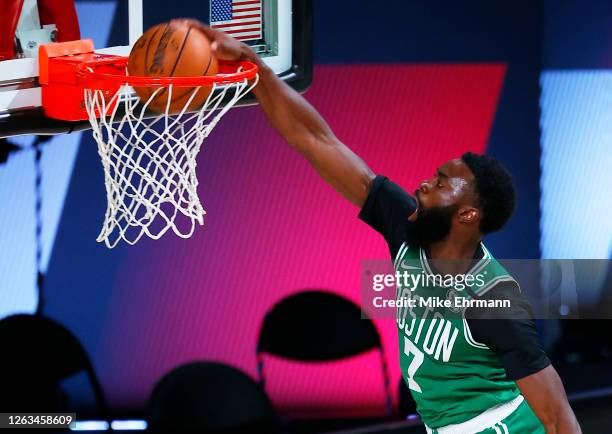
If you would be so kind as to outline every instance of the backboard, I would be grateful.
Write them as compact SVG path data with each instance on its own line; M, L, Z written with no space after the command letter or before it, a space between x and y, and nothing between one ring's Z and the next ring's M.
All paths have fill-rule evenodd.
M226 32L250 45L275 72L282 79L299 91L306 90L312 79L312 0L185 0L174 2L159 0L127 0L83 1L75 0L74 4L80 29L80 38L92 38L97 52L122 55L128 55L133 44L146 29L158 23L181 17L196 18ZM25 48L29 44L30 51L18 54L23 57L0 61L0 137L28 134L60 134L89 128L89 122L69 122L56 120L45 117L41 104L41 92L38 80L38 59L34 57L25 57L36 51L36 42L22 43ZM33 0L25 0L18 30L23 30L29 18L29 27L36 27L34 39L42 36L53 35L54 27L45 26L34 17L27 16L26 9ZM254 104L253 96L242 99L239 105ZM46 0L56 6L59 2L55 0ZM61 0L63 4L73 3L68 0ZM39 9L45 3L38 1ZM49 11L39 11L41 15Z

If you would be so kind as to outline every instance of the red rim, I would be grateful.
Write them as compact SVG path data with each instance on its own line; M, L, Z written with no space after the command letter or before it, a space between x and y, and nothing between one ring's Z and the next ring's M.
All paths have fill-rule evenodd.
M104 83L109 84L137 86L149 86L160 87L172 85L180 87L211 86L215 84L230 84L253 79L258 73L258 65L248 61L219 61L219 74L213 76L169 77L128 76L126 70L128 57L115 57L110 59L100 59L82 63L77 66L77 73L86 88L101 88ZM118 73L101 72L97 70L104 67L112 67L123 70L124 74ZM235 72L241 68L241 72Z

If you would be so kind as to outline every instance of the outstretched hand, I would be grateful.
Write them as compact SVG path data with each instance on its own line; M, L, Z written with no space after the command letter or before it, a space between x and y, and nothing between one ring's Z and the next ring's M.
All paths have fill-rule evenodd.
M196 28L206 35L211 42L211 47L215 56L221 60L233 61L246 60L254 61L256 56L249 46L218 30L214 29L203 23L194 19L175 19L170 22L184 24Z

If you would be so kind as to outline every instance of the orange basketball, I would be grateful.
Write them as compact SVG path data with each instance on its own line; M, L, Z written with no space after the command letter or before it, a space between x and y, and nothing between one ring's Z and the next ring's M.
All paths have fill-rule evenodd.
M147 30L135 43L130 54L127 67L129 75L155 77L171 77L213 75L217 74L218 68L217 60L212 53L210 41L201 31L186 24L162 23ZM195 88L172 86L169 112L174 113L181 111L191 96ZM169 89L164 86L154 97L147 107L156 112L165 112L168 101ZM190 104L188 110L195 110L203 104L212 90L210 86L200 88ZM135 91L143 103L146 103L157 88L153 87L134 87Z

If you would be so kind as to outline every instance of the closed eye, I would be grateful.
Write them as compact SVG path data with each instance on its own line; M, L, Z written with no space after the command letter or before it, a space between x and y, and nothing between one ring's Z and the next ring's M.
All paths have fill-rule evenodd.
M443 186L441 182L439 181L442 179L448 179L448 175L438 169L435 176L437 177L437 182L436 186L439 188L442 188Z

